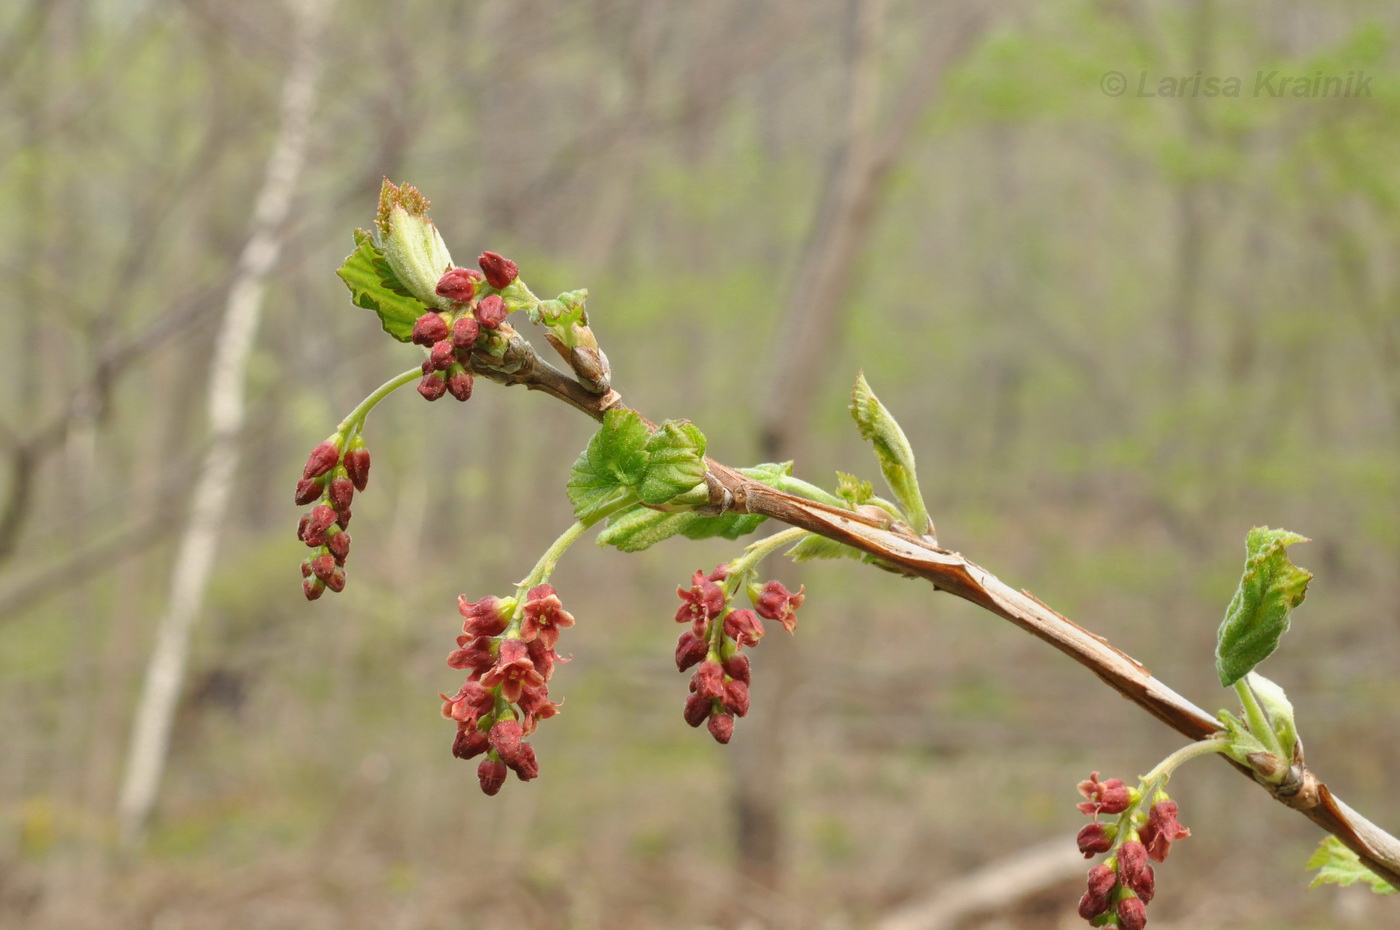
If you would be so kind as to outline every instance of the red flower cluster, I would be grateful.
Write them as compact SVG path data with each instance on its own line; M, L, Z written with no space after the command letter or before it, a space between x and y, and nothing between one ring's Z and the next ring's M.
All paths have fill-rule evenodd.
M471 352L483 336L483 330L496 330L505 320L510 310L498 294L477 295L484 286L497 290L505 288L517 278L516 264L492 252L483 252L479 260L483 273L473 269L451 268L441 277L436 287L436 293L454 303L454 310L447 312L429 311L415 321L411 341L428 349L429 353L422 366L423 377L418 386L419 393L427 400L434 401L449 393L460 401L466 401L472 394Z
M455 695L442 694L442 715L458 723L452 753L463 760L485 753L477 772L483 792L492 796L500 790L510 769L524 782L538 776L538 766L532 746L522 739L535 731L538 722L558 714L558 705L549 700L547 684L560 657L554 650L560 630L574 625L574 618L563 608L554 588L546 583L530 589L523 604L490 596L472 604L460 596L459 609L464 618L463 634L457 637L458 648L447 657L449 667L470 671L467 679Z
M1177 820L1178 805L1159 790L1145 819L1138 806L1139 794L1116 778L1100 783L1097 771L1079 785L1080 792L1087 800L1077 807L1095 820L1078 833L1078 848L1089 859L1095 854L1112 851L1119 839L1116 854L1090 869L1087 888L1078 905L1078 915L1096 926L1115 925L1128 930L1141 930L1146 924L1146 906L1155 895L1155 873L1148 860L1164 862L1172 842L1191 835ZM1106 825L1098 822L1098 813L1123 814L1116 825Z
M690 681L690 694L684 706L684 720L694 728L706 723L713 738L724 745L732 737L735 717L745 716L750 708L750 659L740 651L744 646L755 647L766 632L759 616L778 621L790 632L795 628L795 612L804 599L803 591L793 594L776 581L769 582L754 599L758 611L729 608L730 595L722 583L728 578L727 566L721 565L707 576L701 569L694 573L690 589L676 588L682 603L675 615L676 622L691 624L679 637L675 657L679 672L697 667Z
M319 500L317 506L302 516L297 529L297 537L316 552L301 563L304 595L310 600L318 599L326 588L336 592L343 590L346 580L344 567L352 539L346 530L351 518L351 508L354 492L366 488L370 465L370 455L362 438L357 435L345 449L342 434L337 433L312 450L296 488L295 501L300 506Z

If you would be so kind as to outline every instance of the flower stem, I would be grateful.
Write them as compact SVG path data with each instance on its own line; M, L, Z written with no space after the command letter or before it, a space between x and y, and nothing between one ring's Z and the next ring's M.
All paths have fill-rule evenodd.
M1221 736L1190 743L1172 753L1164 759L1145 776L1141 780L1144 790L1143 794L1144 798L1154 791L1158 782L1165 784L1175 769L1186 762L1203 755L1225 752L1229 747L1229 739Z

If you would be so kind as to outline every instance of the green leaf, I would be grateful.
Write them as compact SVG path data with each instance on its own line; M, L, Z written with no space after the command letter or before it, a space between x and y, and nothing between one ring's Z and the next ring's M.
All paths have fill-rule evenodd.
M1329 836L1323 839L1307 864L1306 868L1319 870L1308 888L1326 884L1334 884L1345 887L1361 883L1368 885L1374 893L1382 895L1397 894L1396 887L1362 863L1358 855L1347 847L1335 836Z
M861 479L857 476L837 471L838 481L837 494L853 509L869 502L874 495L873 487L871 482Z
M355 305L375 312L379 317L384 331L401 342L410 342L414 321L428 309L421 302L409 295L393 274L369 232L357 228L354 233L355 249L346 259L337 273L350 290Z
M861 372L852 390L850 410L862 437L872 443L885 479L911 527L921 536L931 531L931 522L920 492L916 475L914 455L906 436L892 415L873 393Z
M737 539L754 531L767 519L763 515L728 513L711 517L692 512L663 512L639 505L610 518L608 525L596 540L601 545L610 545L626 552L642 551L674 535L681 535L694 540L713 538ZM768 484L790 474L792 462L777 464L767 463L738 470L747 477Z
M849 558L859 560L865 558L865 553L852 547L818 535L807 535L784 554L796 562L801 563L810 561Z
M658 426L647 441L645 447L648 460L644 477L637 489L639 499L646 504L662 504L705 481L706 467L704 460L706 441L700 430L687 420L667 420Z
M1267 658L1277 648L1280 637L1288 630L1290 611L1303 602L1311 573L1292 564L1285 550L1294 543L1307 541L1305 537L1285 530L1254 527L1247 536L1247 557L1243 574L1218 633L1216 664L1221 685L1229 687Z
M598 506L614 498L620 490L635 490L646 475L649 457L646 450L648 431L639 414L631 410L611 410L606 413L603 423L575 462L566 489L577 519L586 520Z

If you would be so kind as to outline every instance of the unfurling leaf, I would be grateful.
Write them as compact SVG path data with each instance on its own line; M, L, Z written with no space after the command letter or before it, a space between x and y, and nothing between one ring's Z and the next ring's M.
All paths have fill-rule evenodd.
M384 331L401 342L410 341L415 320L425 312L424 304L410 295L393 274L383 254L375 244L369 232L357 229L354 234L356 248L346 259L337 273L350 290L354 304L374 312L379 316Z
M599 545L611 545L625 552L641 551L676 534L695 540L718 537L732 540L748 534L757 529L767 518L758 514L727 513L716 516L707 516L693 512L665 512L638 505L610 518L607 526L597 538ZM791 462L778 464L766 463L738 470L747 477L770 484L790 474Z
M437 294L436 287L442 275L452 267L451 257L441 236L427 214L428 200L411 185L396 186L385 177L382 188L376 223L380 233L378 245L398 282L411 294L430 307L442 310L452 309L451 301Z
M611 410L606 413L603 423L575 462L566 489L577 519L586 520L598 506L615 497L619 490L636 488L646 475L649 456L646 450L649 433L639 414L631 410Z
M907 520L916 533L923 535L932 532L932 525L920 492L916 475L914 455L907 438L895 419L874 394L861 372L852 390L850 410L862 437L872 443L884 476Z
M705 481L706 469L704 459L706 440L702 432L687 420L668 420L660 424L647 440L645 447L648 458L645 474L637 489L638 499L645 504L662 504Z
M1249 532L1247 539L1247 557L1244 571L1218 633L1216 656L1217 671L1222 685L1229 687L1267 658L1277 648L1280 637L1288 630L1290 612L1303 601L1311 573L1292 564L1285 550L1294 543L1307 541L1305 537L1288 531L1257 527Z
M1374 893L1382 895L1397 894L1396 887L1362 863L1358 855L1346 846L1335 836L1329 836L1323 839L1307 864L1307 869L1319 869L1318 873L1310 884L1310 888L1325 884L1334 884L1345 887L1360 883L1368 885Z

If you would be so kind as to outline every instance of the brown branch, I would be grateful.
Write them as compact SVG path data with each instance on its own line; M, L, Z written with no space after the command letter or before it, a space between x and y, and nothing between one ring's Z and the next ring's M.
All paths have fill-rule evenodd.
M1194 741L1210 737L1223 729L1216 719L1156 678L1146 666L1040 601L1027 591L1014 589L963 556L896 528L889 528L878 518L808 500L762 484L709 457L711 496L717 512L756 513L855 548L912 577L924 578L942 590L969 601L1013 623L1083 665L1113 689L1174 730ZM1336 836L1376 873L1400 888L1400 841L1343 803L1306 766L1296 764L1281 786L1259 781L1247 767L1231 762L1280 802L1300 812L1328 833ZM496 360L481 356L473 360L477 371L494 381L541 390L600 421L607 410L626 407L615 390L600 398L536 357L528 342L511 331L510 373L486 367Z

